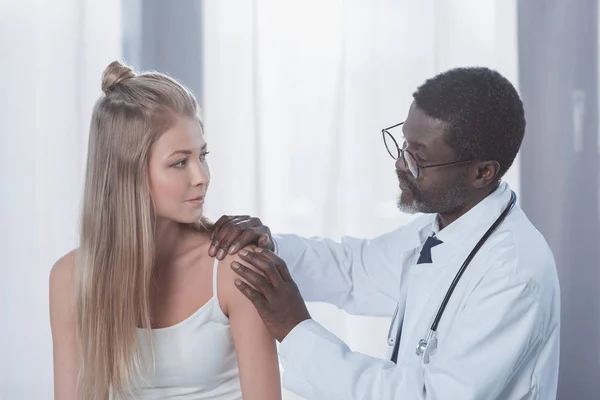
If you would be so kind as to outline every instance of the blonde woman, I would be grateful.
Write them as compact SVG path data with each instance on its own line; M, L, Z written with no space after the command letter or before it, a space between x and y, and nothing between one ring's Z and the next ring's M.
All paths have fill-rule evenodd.
M54 354L55 399L223 399L281 399L281 391L276 346L251 303L236 289L230 264L238 256L230 256L220 262L208 256L210 227L203 218L203 205L210 179L206 157L208 153L195 97L178 82L160 73L135 74L129 67L115 61L108 66L102 77L103 95L94 107L90 131L79 247L56 262L50 275L50 312Z

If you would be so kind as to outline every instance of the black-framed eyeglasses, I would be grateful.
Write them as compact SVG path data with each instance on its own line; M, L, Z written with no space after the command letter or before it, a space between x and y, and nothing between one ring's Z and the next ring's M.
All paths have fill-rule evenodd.
M398 160L401 155L406 168L412 174L415 179L419 178L421 169L454 165L456 165L476 161L473 159L430 165L420 165L417 161L413 154L399 146L396 140L388 130L401 126L405 122L401 122L397 124L381 130L385 146L387 151L394 160Z

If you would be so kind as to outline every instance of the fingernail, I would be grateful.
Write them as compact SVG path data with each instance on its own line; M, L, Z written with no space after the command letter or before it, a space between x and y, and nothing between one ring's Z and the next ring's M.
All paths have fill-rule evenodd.
M234 282L237 286L241 286L242 282L240 280L236 279Z
M222 249L220 249L217 254L217 258L221 259L222 258L224 257L225 253Z
M243 256L247 256L248 255L248 251L247 250L243 250L238 253Z
M258 247L254 250L257 252L261 253L263 250L263 248L262 247Z
M238 246L237 245L233 245L232 248L231 246L228 252L230 255L235 253L238 249Z
M238 270L240 267L241 266L237 263L235 262L234 261L231 265L232 268L236 270Z
M215 245L211 245L209 248L209 252L210 254L214 254L215 250L216 250L216 246Z

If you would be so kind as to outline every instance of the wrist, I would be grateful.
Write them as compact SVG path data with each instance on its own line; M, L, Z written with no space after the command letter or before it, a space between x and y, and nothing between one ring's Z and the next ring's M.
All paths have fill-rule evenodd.
M293 324L289 324L291 325L285 329L281 334L276 337L276 340L280 343L297 327L302 323L305 321L312 319L310 315L304 316L306 317L296 319Z

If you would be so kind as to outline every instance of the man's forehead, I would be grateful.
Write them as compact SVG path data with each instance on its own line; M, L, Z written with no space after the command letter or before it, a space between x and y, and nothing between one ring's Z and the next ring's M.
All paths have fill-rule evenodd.
M431 117L413 103L403 126L403 132L405 140L409 145L418 149L422 155L433 160L437 160L440 162L445 162L456 156L454 151L448 144L445 137L447 130L447 123L438 119Z
M443 142L443 136L447 124L440 120L427 115L424 111L420 109L413 103L403 126L404 137L409 141L411 141L424 147L428 147L439 141Z

